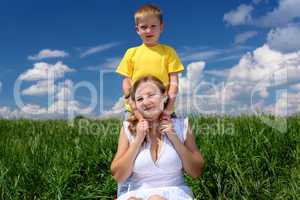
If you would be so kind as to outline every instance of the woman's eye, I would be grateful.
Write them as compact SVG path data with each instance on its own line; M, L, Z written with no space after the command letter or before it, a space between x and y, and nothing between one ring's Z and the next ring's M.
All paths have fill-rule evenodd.
M135 101L141 102L142 100L142 98L140 98Z

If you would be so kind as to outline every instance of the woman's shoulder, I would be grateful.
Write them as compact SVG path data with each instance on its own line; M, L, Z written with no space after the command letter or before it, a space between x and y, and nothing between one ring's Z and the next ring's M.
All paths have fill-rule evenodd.
M188 117L175 117L177 118L172 118L172 121L174 129L179 138L180 138L181 142L184 142L186 138L188 127Z
M129 122L125 120L124 120L122 124L123 129L125 134L127 137L130 143L133 139L134 139L131 133L130 132L129 128L130 122Z

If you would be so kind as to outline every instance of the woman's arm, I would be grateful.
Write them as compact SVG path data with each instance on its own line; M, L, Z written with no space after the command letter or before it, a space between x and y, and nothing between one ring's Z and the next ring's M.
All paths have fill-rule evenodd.
M118 146L117 152L112 162L111 167L111 171L114 178L117 182L121 182L125 180L131 175L134 161L137 155L142 142L141 140L137 139L133 141L130 145L127 137L124 131L124 130L123 126L120 132Z
M172 143L175 149L179 155L182 161L185 172L189 175L194 178L196 178L202 175L203 173L204 165L204 161L203 157L201 153L198 149L197 145L196 145L194 136L192 132L192 130L189 125L188 128L185 142L183 145L177 135L171 127L169 131L164 130L167 134L168 137Z

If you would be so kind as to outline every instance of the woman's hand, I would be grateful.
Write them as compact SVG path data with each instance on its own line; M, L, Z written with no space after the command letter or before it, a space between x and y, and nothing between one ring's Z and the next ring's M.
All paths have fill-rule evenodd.
M147 120L143 119L143 120L138 121L136 129L136 136L138 140L143 141L144 141L144 139L149 132L149 124Z

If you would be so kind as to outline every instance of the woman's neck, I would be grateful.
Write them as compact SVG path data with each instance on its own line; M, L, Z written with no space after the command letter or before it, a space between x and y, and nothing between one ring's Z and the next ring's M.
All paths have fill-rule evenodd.
M149 122L149 125L150 129L149 134L151 138L155 138L156 136L160 137L161 133L160 135L159 128L159 120L155 120L157 121L153 121Z

